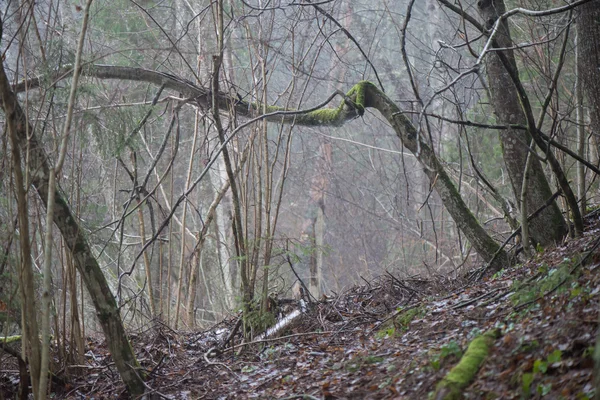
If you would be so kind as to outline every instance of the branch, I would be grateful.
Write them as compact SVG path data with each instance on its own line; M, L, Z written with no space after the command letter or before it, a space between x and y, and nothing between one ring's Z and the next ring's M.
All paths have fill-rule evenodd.
M505 19L516 14L523 14L528 16L537 17L547 16L568 11L591 1L593 0L579 0L561 7L545 10L533 10L525 9L520 7L510 10L499 16L499 19ZM463 10L459 7L453 4L448 0L438 0L438 2L448 9L459 15L482 33L486 33L487 29L474 17Z
M306 125L339 126L343 124L346 120L353 119L356 114L361 115L364 111L364 107L348 99L356 94L357 100L362 97L357 94L359 85L357 85L345 95L341 94L345 99L337 109L322 109L341 93L337 90L323 102L314 107L304 110L287 110L283 109L275 111L255 117L238 126L233 130L214 154L201 173L185 192L172 205L170 214L164 220L151 239L142 248L133 261L131 271L140 257L149 246L155 241L166 226L178 207L183 201L194 189L205 176L216 161L223 150L234 137L243 129L261 120L286 122L298 125ZM352 111L349 110L344 112L349 104L353 105ZM276 109L279 107L268 106L267 109Z
M347 29L342 26L333 16L320 7L316 3L312 3L308 0L306 1L310 4L299 4L302 5L312 5L316 10L327 18L335 24L347 37L349 39L356 45L358 49L372 69L379 84L382 91L385 91L382 83L375 67L370 60L369 57L363 50L358 42Z
M494 266L499 268L509 263L508 256L480 225L462 199L452 181L430 146L419 138L415 126L393 101L374 85L366 81L359 82L345 95L338 91L334 92L324 103L308 110L298 111L275 106L265 106L266 113L261 112L262 104L243 102L221 92L214 96L206 89L170 74L138 68L101 65L92 65L83 69L82 74L102 79L120 79L152 83L158 86L164 85L168 89L177 90L193 99L201 106L206 106L214 98L214 105L220 109L237 111L240 116L249 118L247 122L234 129L196 180L172 207L172 211L136 257L134 264L150 244L155 240L165 227L179 205L208 172L218 155L233 137L243 128L260 120L309 126L339 126L363 114L366 108L375 108L384 116L406 148L411 151L422 165L427 176L459 228L465 235L479 254L488 262L496 252L501 252ZM337 108L321 109L339 94L344 99ZM15 90L23 90L26 86L31 87L43 81L40 77L17 85ZM57 73L55 79L63 79L70 73L67 66Z
M246 102L223 92L218 92L216 104L223 110L233 109L240 117L253 118L260 116L268 120L307 126L317 126L321 125L340 126L348 120L362 115L364 109L357 106L350 98L350 94L345 95L341 92L337 91L325 102L317 107L301 111L287 109L283 107L267 106L267 113L263 116L263 105L257 102ZM100 79L134 81L148 83L178 92L201 107L210 108L212 103L212 95L211 90L197 85L186 79L167 73L142 68L97 64L90 64L82 68L81 75ZM72 65L67 65L58 69L50 76L41 76L24 81L13 86L13 90L17 93L44 86L44 83L50 81L52 86L72 75L73 71ZM344 103L334 110L320 110L323 106L333 99L337 94L346 97L345 108Z

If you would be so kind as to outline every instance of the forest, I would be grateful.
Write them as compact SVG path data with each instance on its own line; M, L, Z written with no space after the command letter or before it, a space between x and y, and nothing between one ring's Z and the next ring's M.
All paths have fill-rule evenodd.
M529 398L600 399L600 345L596 346L600 304L600 59L600 0L77 0L0 0L0 353L0 398L269 399L390 399Z

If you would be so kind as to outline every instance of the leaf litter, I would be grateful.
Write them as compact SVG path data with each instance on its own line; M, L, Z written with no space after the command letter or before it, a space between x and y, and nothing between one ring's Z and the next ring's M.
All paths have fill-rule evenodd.
M232 335L238 319L226 320L203 332L189 333L177 332L159 324L131 336L140 363L147 373L148 398L197 399L432 399L436 385L459 360L474 337L491 329L499 329L501 333L473 381L462 393L466 399L589 399L594 397L593 372L593 354L597 330L600 286L600 249L600 216L589 216L587 230L583 238L566 240L562 245L540 252L525 264L506 269L478 282L461 279L400 278L389 273L374 280L313 304L277 337L269 337L257 343L242 344L240 334ZM126 398L125 391L103 341L89 339L85 363L67 385L54 383L54 398ZM0 373L0 387L6 394L10 385L15 386L14 371Z

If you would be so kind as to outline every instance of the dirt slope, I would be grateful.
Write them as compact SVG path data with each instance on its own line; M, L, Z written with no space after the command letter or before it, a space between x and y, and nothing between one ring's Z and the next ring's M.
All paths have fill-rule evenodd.
M600 285L600 221L598 216L589 217L585 236L551 250L540 251L528 264L501 271L491 278L478 281L402 279L389 275L312 306L302 317L275 338L245 348L209 354L209 348L221 346L236 321L227 321L203 333L182 334L161 328L135 335L133 340L141 362L151 373L148 383L154 396L176 399L300 399L420 399L435 398L436 386L459 361L473 339L486 332L496 332L483 364L461 395L471 399L511 399L515 398L584 399L593 397L593 353L597 329ZM56 398L115 398L123 394L102 344L91 342L86 373L74 383L57 388Z

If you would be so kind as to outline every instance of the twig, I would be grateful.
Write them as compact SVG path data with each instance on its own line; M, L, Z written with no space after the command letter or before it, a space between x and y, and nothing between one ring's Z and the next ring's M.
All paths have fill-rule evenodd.
M296 394L298 395L294 395L280 399L282 400L286 400L301 399L316 400L320 400L320 399L311 395L307 394Z
M324 331L322 332L314 332L300 333L283 336L274 338L270 338L262 339L244 343L227 348L222 351L222 353L229 352L227 351L232 351L238 348L243 347L254 344L269 342L274 341L287 339L297 337L315 335L326 335L336 333L332 331Z
M480 300L493 295L499 291L499 289L494 289L494 290L483 294L483 295L477 297L457 304L451 307L452 309L456 310L462 308L463 308L476 302Z
M306 294L307 293L308 294L308 298L309 302L312 302L311 298L316 302L318 302L318 298L317 300L308 289L304 282L299 276L295 269L294 270L293 264L289 255L286 255L287 261L292 271L300 283Z
M223 346L225 346L231 341L233 345L233 339L238 330L242 323L242 318L243 317L239 316L235 324L230 333L224 342Z
M25 361L21 356L20 352L6 345L0 341L0 350L1 350L14 357L20 362L25 362Z
M235 379L239 381L240 379L238 375L228 366L224 363L220 362L212 361L209 360L209 357L210 353L215 349L209 349L203 356L204 359L207 364L210 365L220 366L225 368L233 375Z
M320 400L320 399L311 395L307 394L296 394L298 395L294 395L284 398L280 399L282 400L286 400L301 399L316 400Z
M349 31L345 28L330 14L322 8L317 5L318 4L307 2L310 4L299 4L302 5L310 5L314 7L317 11L323 15L337 26L346 36L350 40L354 43L369 65L372 69L382 91L385 92L385 89L376 69L369 57L364 51L358 42Z
M418 291L405 285L405 284L388 271L386 269L386 274L390 276L392 279L394 281L403 288L411 292L416 294Z
M505 291L501 291L496 295L492 297L492 298L481 304L482 307L485 307L490 304L501 298L506 296L512 293L512 291L510 290L503 290Z
M403 312L404 312L417 307L417 306L421 305L421 303L417 303L410 306L403 308L397 310L389 316L383 320L381 322L378 326L378 327L382 325L388 321L394 318ZM371 331L372 332L375 328L372 328Z

